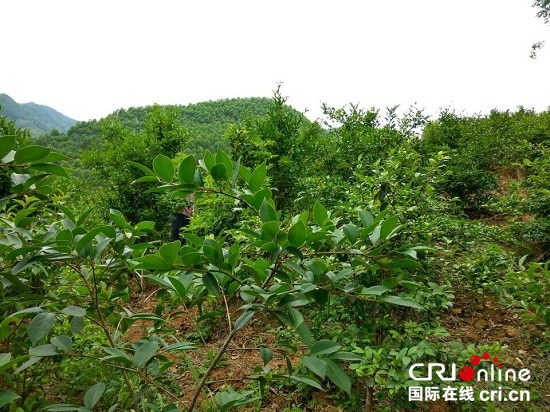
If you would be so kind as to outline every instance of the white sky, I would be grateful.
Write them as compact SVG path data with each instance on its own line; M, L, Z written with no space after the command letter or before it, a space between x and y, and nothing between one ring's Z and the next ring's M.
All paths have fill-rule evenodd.
M50 106L77 120L100 118L119 108L152 104L185 104L227 97L270 96L278 81L283 82L283 94L289 97L289 103L300 110L308 109L310 119L319 116L321 102L338 107L350 102L366 107L407 106L416 102L430 113L436 113L440 107L451 107L467 113L486 112L492 108L514 109L519 105L545 111L550 105L550 27L537 18L531 0L332 0L205 0L149 0L11 0L0 4L2 42L0 72L0 90L21 103L32 101ZM529 58L531 43L542 40L548 42L535 61Z

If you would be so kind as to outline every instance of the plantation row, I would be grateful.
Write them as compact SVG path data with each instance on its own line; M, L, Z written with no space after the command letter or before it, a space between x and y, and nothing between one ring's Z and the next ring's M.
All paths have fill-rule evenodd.
M432 410L434 402L410 400L409 387L418 385L408 370L415 363L465 364L472 357L488 351L508 367L531 370L530 382L509 383L512 389L531 391L530 403L459 399L438 405L442 410L549 410L548 385L543 371L549 367L550 281L550 112L492 112L488 116L461 117L448 110L432 121L415 108L398 117L396 107L383 114L375 110L325 108L325 123L313 122L289 107L277 89L272 101L239 99L208 103L206 109L157 106L118 112L98 122L78 123L64 135L56 132L36 140L0 116L1 197L0 270L0 408L11 411L117 411L342 410L389 411ZM170 216L191 202L196 210L180 241L169 241ZM211 122L215 126L193 130L187 118L198 124ZM440 386L436 380L419 386ZM455 382L458 391L466 382Z

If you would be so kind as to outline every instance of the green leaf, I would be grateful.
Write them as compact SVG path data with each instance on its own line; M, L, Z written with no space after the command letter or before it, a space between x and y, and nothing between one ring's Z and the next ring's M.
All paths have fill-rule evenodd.
M302 246L306 240L307 231L304 222L300 220L290 228L288 236L288 241L291 246L298 247Z
M32 207L28 207L30 208L20 210L14 217L13 220L16 226L21 227L25 227L25 226L24 222L28 220L26 218L34 212L36 211L36 208Z
M380 229L380 237L381 239L385 239L390 235L391 235L394 230L397 226L399 220L398 216L392 216L392 217L383 222Z
M48 406L43 410L50 412L90 412L90 410L86 408L82 407L77 407L71 404L53 404Z
M241 159L240 158L236 161L234 165L233 171L230 182L232 186L236 186L235 185L239 176L240 164Z
M349 361L362 361L363 359L362 357L356 354L342 351L343 352L337 352L330 356L331 359L335 359Z
M318 389L321 390L323 389L321 385L316 381L312 379L295 375L290 375L289 378L295 381L306 384L310 386Z
M191 342L177 342L172 344L168 345L163 349L166 351L185 351L192 350L197 348L197 345Z
M351 382L349 378L345 372L340 365L329 359L325 360L327 367L326 373L329 379L349 395L351 391Z
M141 183L145 183L158 182L160 181L158 177L155 175L156 176L151 176L148 175L137 178L130 183L133 185Z
M158 343L154 341L147 341L138 348L136 349L134 357L134 363L139 367L143 366L157 353L158 349Z
M66 255L59 253L51 253L47 255L36 255L28 256L13 266L11 273L15 275L22 271L34 263L39 261L50 260L57 260ZM19 281L18 277L14 279L10 279L10 281L15 282ZM4 275L7 276L7 274Z
M0 408L4 406L9 404L15 400L20 398L20 396L15 393L8 391L4 390L0 391Z
M44 313L40 313L34 317L27 327L27 331L30 339L33 346L41 339L47 335L52 329L55 323L55 315L52 313L46 312Z
M67 217L72 223L76 222L76 219L74 213L67 207L63 205L57 204L55 206L62 211L66 218Z
M87 390L84 396L84 405L90 410L94 408L94 407L104 394L106 387L103 382L99 382Z
M260 208L259 212L260 218L263 222L278 221L277 214L275 208L265 199L264 199Z
M423 309L423 308L419 303L414 300L409 298L405 298L397 296L387 296L382 300L385 302L397 305L409 307L417 309Z
M69 352L72 346L72 339L70 336L64 335L59 335L61 336L56 336L51 339L51 343L64 352Z
M29 349L29 355L39 357L55 356L60 354L58 353L60 353L55 345L51 344L47 344L38 346Z
M181 161L178 171L178 177L181 184L189 183L190 184L194 183L194 178L197 167L197 162L194 156L187 156Z
M149 232L154 230L155 222L153 221L142 221L137 224L136 224L135 228L134 228L136 232Z
M314 206L313 211L313 215L314 219L317 224L317 225L322 226L328 218L328 213L326 209L322 204L317 202Z
M0 159L2 163L8 163L13 162L16 152L15 150L12 150L7 154L1 159Z
M70 325L71 331L72 334L78 333L82 331L84 327L84 321L83 317L72 317L70 321Z
M0 353L0 371L2 370L1 368L5 365L9 363L11 359L11 353Z
M350 224L345 224L343 227L343 231L346 236L348 239L352 244L356 242L359 236L357 228L354 225Z
M298 310L294 308L290 308L288 311L292 324L295 328L298 334L308 346L312 345L313 341L312 333L307 325L304 320L302 315Z
M307 368L317 375L322 379L324 379L326 375L326 365L325 361L315 356L304 356L301 361Z
M139 263L135 266L136 269L159 270L167 270L172 268L172 265L166 263L160 256L156 255L147 255L135 260Z
M27 146L17 151L14 158L14 161L19 164L24 163L40 160L46 157L50 153L51 149L39 146L30 145L32 146Z
M112 239L116 238L115 229L111 226L100 226L95 228L91 230L83 236L76 242L75 249L79 254L86 254L87 252L83 250L94 241L93 240L97 235L101 233L108 237Z
M374 218L371 213L365 210L360 210L358 213L363 226L367 227L371 225L374 220Z
M160 154L155 157L153 161L153 170L158 177L162 180L168 182L172 182L174 175L175 170L171 159L166 156Z
M260 190L253 196L251 201L250 202L253 207L257 209L259 209L264 200L270 201L268 200L272 199L272 193L270 189L269 188L265 188Z
M271 240L275 238L279 232L280 231L279 224L277 221L271 221L264 223L262 226L262 239L267 240Z
M226 166L222 163L216 163L212 168L210 172L214 180L218 181L219 180L225 179L227 171Z
M183 265L188 266L193 266L197 265L200 261L200 256L198 252L192 247L187 245L180 248L180 258Z
M213 167L216 163L216 161L214 155L208 150L206 150L204 154L203 161L204 165L206 168L209 173Z
M226 169L226 173L225 178L228 180L230 180L232 176L233 170L233 162L229 156L224 152L222 150L218 150L216 154L216 163L223 163Z
M123 215L119 210L115 209L110 209L109 211L111 220L119 227L123 229L127 227L127 223L124 216Z
M372 295L379 296L388 291L389 289L385 286L381 285L378 285L367 288L363 288L360 293L362 295Z
M217 245L209 245L205 244L203 247L203 252L207 259L212 263L216 265L217 265L222 261L223 255L221 248Z
M57 233L56 238L56 242L58 242L58 244L63 244L67 245L71 244L73 240L73 235L70 229L64 229Z
M220 292L219 290L219 286L215 276L212 273L208 272L209 273L205 273L202 277L202 282L209 292L216 296L219 296Z
M243 313L237 320L234 325L234 330L238 330L245 326L251 320L255 313L254 311L248 311L244 313Z
M273 356L273 352L268 348L264 347L261 347L259 350L264 366L266 366Z
M69 157L58 152L56 152L52 151L47 157L43 159L44 162L48 162L48 163L67 160L69 159Z
M119 349L110 347L102 347L102 348L109 356L104 357L99 360L109 360L118 361L123 363L127 365L131 365L131 361L130 358L127 353Z
M55 175L63 177L68 178L70 177L66 169L58 165L47 163L41 163L37 164L32 164L30 167L34 169L46 172Z
M391 269L395 269L412 268L422 271L424 271L423 267L418 261L410 259L401 259L399 260L393 261L391 265Z
M252 173L248 182L249 188L252 193L256 193L262 186L266 178L267 172L267 168L265 163L263 163L256 167Z
M254 393L254 391L235 392L233 389L229 389L229 390L217 392L215 396L215 400L219 408L217 410L220 412L227 412L236 408L244 405L258 400L258 397L251 397L250 395ZM166 411L169 412L177 412L174 410L172 411Z
M243 181L247 182L250 180L251 174L250 170L245 166L244 165L240 165L238 171L238 175Z
M283 296L279 303L280 307L295 307L307 305L310 301L311 300L307 299L305 295L301 293L297 294L292 294L288 293Z
M14 374L17 374L28 368L43 359L41 358L43 357L31 357L29 360L24 363L16 370L15 370Z
M137 168L143 172L148 176L155 176L155 174L152 170L145 166L141 164L131 161L128 162L133 166Z
M306 261L305 263L308 269L312 271L314 275L319 276L325 274L329 269L327 265L324 260L320 259L313 259L315 260Z
M369 238L372 244L375 245L379 243L380 237L381 226L379 225L375 227L375 228L369 236Z
M321 340L314 343L311 348L310 355L324 355L333 353L338 351L342 347L339 343L329 340Z
M181 244L180 240L176 240L176 241L162 245L159 250L159 253L163 260L169 265L173 265L175 262L179 252Z
M15 145L16 137L17 136L11 135L0 136L0 159L3 159L6 155L12 151Z
M426 289L428 288L424 285L413 281L402 280L398 282L400 285L412 290L415 291L419 289Z

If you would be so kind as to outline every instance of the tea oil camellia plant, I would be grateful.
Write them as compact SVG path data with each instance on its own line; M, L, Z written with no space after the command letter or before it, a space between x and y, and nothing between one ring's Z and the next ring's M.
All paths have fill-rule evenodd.
M240 135L244 142L264 142L258 137L271 135L273 146L243 147L241 162L221 151L175 153L173 144L132 160L118 152L102 158L107 177L114 171L118 193L134 193L138 199L156 199L156 214L135 214L133 203L113 203L103 210L87 211L82 201L62 192L70 173L61 166L65 156L31 143L28 135L0 116L0 408L11 412L46 411L184 411L264 409L272 405L275 393L285 406L315 408L325 401L347 410L412 410L429 406L406 400L410 364L432 362L453 363L479 353L481 345L500 347L503 359L521 355L521 349L537 354L533 367L533 410L546 410L544 374L548 357L548 145L550 118L548 112L491 113L490 117L464 118L448 113L425 126L422 136L399 129L396 122L378 123L376 112L332 112L341 125L324 131L284 111L274 110ZM194 193L196 214L178 242L163 241L163 224L174 207L189 202ZM128 136L117 128L111 130L127 142L132 152L150 141L138 133ZM248 356L235 377L234 350L257 354L257 363ZM477 402L458 406L470 410L501 406ZM287 177L295 184L283 199L280 185ZM285 139L279 158L270 159L278 139ZM478 156L478 147L492 156Z
M424 310L412 290L430 290L438 285L410 281L407 272L424 270L416 257L423 247L395 247L392 241L401 229L399 218L388 210L375 215L360 209L354 222L318 203L311 209L284 220L275 206L265 163L249 170L223 152L205 152L201 160L187 155L176 168L170 158L158 154L151 167L135 164L145 175L130 184L157 183L149 192L164 193L178 200L190 194L224 196L250 213L233 228L205 237L184 233L185 242L160 243L154 239L154 222L129 223L120 211L111 209L109 223L91 226L86 223L90 211L75 212L52 196L51 179L68 177L66 170L54 163L63 156L35 145L15 149L14 136L1 136L2 167L12 175L11 193L2 199L0 246L1 316L0 329L0 407L10 404L23 410L75 411L126 410L193 411L212 373L239 332L255 318L274 319L292 329L304 344L299 364L287 361L287 371L272 371L269 364L278 348L259 347L259 371L251 378L259 382L260 398L274 379L296 382L319 390L334 385L350 397L356 380L348 377L347 364L364 361L364 356L351 352L352 346L317 328L312 329L306 319L313 308L329 309L336 302L357 302L364 312L364 321L377 325L379 314L399 306L407 310ZM205 370L199 374L191 401L182 405L173 355L195 348L193 343L175 340L162 309L153 313L133 313L127 303L144 282L154 283L172 298L172 305L188 311L196 305L201 315L205 306L218 305L217 312L226 312L229 322L225 339ZM102 380L88 375L87 386L78 388L69 401L64 397L48 397L37 388L57 385L71 364L92 360ZM251 392L219 391L214 399L224 411L257 400ZM130 342L127 332L136 321L149 321L148 333L136 342ZM240 302L240 315L234 320L225 303L226 298ZM96 340L90 345L81 344L84 333L92 333ZM157 397L165 399L160 406L151 406ZM296 352L289 343L288 353Z
M223 232L216 237L201 238L189 233L184 235L187 241L184 246L178 241L161 246L156 252L133 259L133 269L151 271L145 278L169 289L187 305L200 304L210 295L236 297L242 300L241 315L231 324L224 342L198 384L188 410L192 410L209 376L238 332L255 317L276 318L282 325L291 325L308 349L300 362L308 373L300 376L290 363L287 378L321 389L321 381L327 379L350 395L352 383L340 362L361 361L357 355L342 350L342 345L326 336L315 336L305 320L304 312L311 305L329 305L333 297L354 299L369 304L380 303L418 309L423 307L405 292L407 282L398 280L370 286L363 281L363 274L382 260L390 271L402 272L404 268L423 269L415 259L417 247L392 249L391 240L400 230L399 218L384 213L374 216L366 211L359 211L357 223L345 222L318 202L312 210L297 215L286 221L281 221L281 212L275 208L271 190L265 186L267 178L265 163L251 170L233 161L221 150L215 155L207 151L199 162L192 156L185 157L176 171L170 158L160 155L155 158L152 169L139 165L146 175L140 181L157 181L162 184L153 191L167 191L177 198L193 193L206 194L221 194L233 199L236 205L249 207L257 217L230 234ZM261 352L264 365L263 372L270 373L267 367L272 355L271 349L264 348ZM259 378L265 387L265 379Z

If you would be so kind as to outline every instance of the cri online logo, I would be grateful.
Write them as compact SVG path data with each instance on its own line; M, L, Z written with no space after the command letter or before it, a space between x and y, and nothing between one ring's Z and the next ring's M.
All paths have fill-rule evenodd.
M464 381L471 381L475 376L475 371L473 367L467 365L463 366L459 369L459 374L460 378ZM475 366L480 365L481 359L486 360L490 360L491 356L487 351L480 357L475 355L470 358L470 363ZM502 369L502 364L499 363L499 358L493 358L493 363L496 364L499 369Z
M465 365L460 368L458 374L461 379L466 382L472 381L475 377L477 381L491 381L495 382L506 381L515 381L519 380L523 382L530 380L530 371L527 369L522 369L518 371L510 368L503 372L503 367L498 358L494 357L491 361L491 356L487 351L480 356L472 356L469 361L472 366ZM427 363L428 371L427 376L423 377L415 375L415 370L424 368L425 364L421 363L415 363L409 369L409 376L416 381L432 381L433 373L443 381L457 381L456 370L456 364L451 364L450 373L446 376L447 369L446 365L439 363ZM484 364L490 363L490 367L478 369L477 374L474 367L481 364L483 359Z

